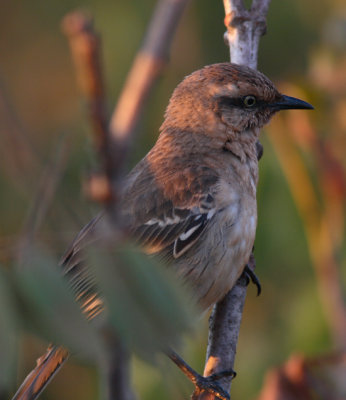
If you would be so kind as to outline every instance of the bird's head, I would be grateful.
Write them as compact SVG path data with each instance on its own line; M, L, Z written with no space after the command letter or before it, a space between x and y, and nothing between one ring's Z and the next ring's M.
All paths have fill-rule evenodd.
M266 124L275 113L284 109L314 109L311 105L301 100L281 94L270 80L261 73L248 67L229 63L220 63L207 66L189 75L178 85L173 94L166 112L166 119L173 119L175 126L180 125L180 128L197 131L209 129L213 131L223 126L235 132L240 132L261 127Z

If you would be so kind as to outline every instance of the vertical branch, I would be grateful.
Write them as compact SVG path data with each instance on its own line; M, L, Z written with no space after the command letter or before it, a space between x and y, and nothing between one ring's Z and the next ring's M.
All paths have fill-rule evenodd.
M209 324L209 330L208 343L204 376L209 376L219 372L230 370L234 369L235 356L243 310L246 294L246 287L247 283L245 278L241 277L231 291L226 295L224 299L215 306L210 317ZM227 392L229 391L232 377L224 377L219 382L220 386Z
M93 128L93 136L95 145L100 155L104 151L103 147L106 142L107 132L107 121L104 82L101 64L101 44L99 35L95 31L92 17L84 12L80 11L75 11L66 15L62 22L62 29L69 41L71 52L75 66L79 87L83 96L87 99L88 115Z
M246 295L246 279L242 276L235 286L222 301L215 305L209 321L209 333L206 362L204 376L208 376L223 371L233 369L241 321ZM226 36L230 49L230 57L232 62L245 65L256 68L257 64L257 56L260 37L266 32L266 14L268 10L270 0L254 0L250 10L246 10L242 0L224 0L225 16L225 24L227 28ZM220 384L225 391L229 391L231 382L231 377L221 379ZM247 266L253 269L255 265L255 261L252 255Z
M230 49L230 58L233 63L246 65L252 68L256 69L257 65L257 60L259 41L261 36L266 33L266 16L269 6L270 0L254 0L250 10L246 10L242 0L224 0L225 16L225 20L224 20L227 30L226 36Z
M32 204L23 228L22 241L31 242L34 238L47 213L56 193L57 188L65 168L67 148L66 143L63 141L57 149L52 163L45 168L38 183L38 189Z
M1 147L0 156L3 163L2 167L11 179L12 183L25 192L32 186L27 174L29 171L36 173L40 169L42 161L39 155L31 142L27 133L23 128L10 101L3 82L2 77L0 77L0 127Z
M106 364L102 370L103 374L104 384L102 384L101 391L105 392L101 394L107 399L111 400L115 399L126 400L135 400L136 397L129 384L130 380L130 368L129 370L130 357L129 353L116 338L112 337L108 339L112 345L108 355L109 359L105 360Z
M101 41L99 36L95 31L92 16L82 11L77 10L66 15L62 22L62 30L67 37L69 42L71 54L74 62L79 89L86 100L88 115L92 128L92 135L95 147L99 156L102 171L105 170L110 156L108 146L107 148L108 130L107 107L105 97L104 79L103 75L101 59ZM97 175L94 173L87 188L88 195L96 201L103 202L107 201L111 198L108 182L103 179L102 174Z

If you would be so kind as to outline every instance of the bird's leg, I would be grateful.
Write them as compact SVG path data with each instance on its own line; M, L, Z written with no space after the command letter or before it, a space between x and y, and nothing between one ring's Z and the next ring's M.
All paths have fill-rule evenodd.
M174 362L195 386L195 390L192 396L192 400L196 398L203 392L207 392L210 394L223 400L230 400L230 395L218 385L217 381L222 378L230 376L235 377L236 373L232 370L227 371L223 371L219 373L213 374L207 377L204 377L191 368L179 355L172 350L165 352L169 358Z

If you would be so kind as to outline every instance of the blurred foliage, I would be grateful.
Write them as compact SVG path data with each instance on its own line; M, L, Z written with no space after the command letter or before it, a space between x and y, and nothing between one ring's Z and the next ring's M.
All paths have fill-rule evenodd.
M72 354L77 354L82 360L92 364L105 362L109 356L107 351L110 337L120 338L121 342L136 355L150 363L157 364L157 354L172 346L177 347L181 341L182 334L194 326L195 316L200 313L186 305L191 302L173 274L130 244L123 243L117 247L90 246L86 260L90 262L91 267L85 281L81 275L77 287L82 288L78 295L92 287L97 287L99 297L106 305L106 312L94 317L91 324L83 314L70 287L59 269L59 261L46 250L37 247L31 242L22 241L15 266L7 272L5 268L0 269L0 324L0 387L2 392L12 389L19 339L23 331L31 333L46 341L58 344L69 349ZM110 323L105 325L106 319Z
M194 315L198 315L197 310L192 311L187 294L178 284L176 276L130 244L120 243L115 250L113 243L111 247L100 247L89 251L90 276L94 276L105 303L110 326L115 330L117 336L121 337L125 345L146 361L155 362L158 351L163 351L171 346L178 346L181 339L181 334L193 327L195 321Z
M58 265L58 260L42 249L36 249L32 244L21 251L20 259L15 267L15 279L22 304L25 304L24 313L28 326L47 340L64 345L75 353L80 353L92 360L104 357L104 350L101 342L93 325L87 322L74 298L73 294L59 270Z
M38 299L40 284L33 279L42 274L42 285L59 278L43 271L46 266L53 266L80 227L94 214L96 206L89 203L82 194L83 178L95 162L91 144L87 134L90 129L85 113L84 104L79 95L67 42L59 30L62 16L76 7L86 8L93 14L103 42L104 68L111 111L155 5L155 1L61 0L23 2L15 0L1 2L0 25L0 171L0 260L3 265L0 271L0 351L0 384L14 389L13 372L3 365L10 365L17 347L16 342L22 343L18 366L18 381L30 370L45 345L30 335L25 321L33 321L27 307L32 303L42 319L47 313L47 306ZM284 362L294 350L309 355L324 354L334 345L315 276L303 223L271 141L264 134L262 138L265 148L258 191L259 217L256 246L257 273L262 280L263 293L258 299L250 286L235 367L238 373L232 389L234 398L252 398L259 392L266 369ZM268 33L260 42L259 69L278 83L290 95L299 90L299 95L314 104L316 110L307 117L319 142L326 144L341 174L345 175L346 121L346 9L343 0L300 1L296 0L271 2L268 18ZM130 164L137 162L153 144L169 97L176 84L188 73L206 64L228 60L228 51L223 42L223 2L203 2L192 1L185 13L174 42L169 63L163 76L149 100ZM42 176L55 156L62 137L67 147L66 158L59 164L60 172L53 198L45 197L47 214L35 238L49 250L34 266L34 275L30 277L22 271L21 289L26 296L24 303L16 303L17 294L10 271L16 251L16 245L26 225L35 200L40 198ZM340 204L340 185L326 197L320 182L324 170L307 132L293 128L303 124L298 111L283 120L285 134L292 133L294 144L306 167L322 211L329 210L335 257L341 270L342 287L345 288L344 200L339 213L335 213L334 193L338 193ZM97 372L77 359L72 359L66 368L71 373L61 372L42 398L94 399L96 395ZM192 389L179 374L162 378L159 371L137 360L134 366L135 385L142 399L188 396ZM202 369L207 335L205 321L199 321L197 333L186 338L185 357L194 367ZM55 292L49 293L54 304L55 295L65 293L62 287L53 285ZM169 386L176 376L179 388ZM18 338L15 332L26 326ZM275 130L280 129L281 123L276 123ZM38 326L29 332L39 332ZM339 174L332 169L331 176Z

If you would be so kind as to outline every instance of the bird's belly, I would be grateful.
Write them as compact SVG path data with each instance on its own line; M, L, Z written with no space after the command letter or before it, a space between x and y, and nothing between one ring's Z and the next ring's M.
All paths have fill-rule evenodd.
M256 229L257 217L256 208L249 209L239 213L236 222L227 219L227 215L220 215L206 234L205 240L202 241L204 248L200 248L195 254L201 254L198 258L193 258L187 269L183 268L185 271L183 275L193 292L193 296L198 304L205 310L222 299L225 295L234 285L241 274L250 256L254 242Z

